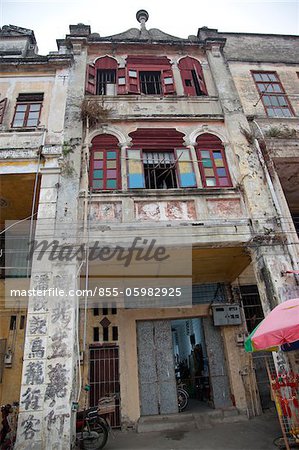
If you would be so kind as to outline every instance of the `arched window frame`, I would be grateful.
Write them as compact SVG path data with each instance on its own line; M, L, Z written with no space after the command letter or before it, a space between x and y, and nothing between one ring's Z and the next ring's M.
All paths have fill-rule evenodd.
M109 191L121 189L121 164L119 143L116 137L108 134L96 135L92 140L92 145L90 155L90 166L89 170L90 174L89 181L90 179L90 188L93 192L105 190Z
M86 81L86 85L85 89L87 94L96 95L110 95L107 93L106 86L107 84L103 78L102 82L100 78L101 73L110 73L111 83L115 85L115 90L113 94L116 94L116 85L118 77L118 63L113 57L106 55L107 56L100 57L92 64L88 64L87 68ZM108 79L106 76L106 81Z
M214 135L209 133L205 133L198 136L196 142L196 150L198 162L204 188L224 188L233 186L226 157L224 146L220 139Z
M203 72L200 62L196 59L189 56L185 56L179 60L178 65L180 72L183 84L184 94L188 96L204 96L208 94L204 79Z

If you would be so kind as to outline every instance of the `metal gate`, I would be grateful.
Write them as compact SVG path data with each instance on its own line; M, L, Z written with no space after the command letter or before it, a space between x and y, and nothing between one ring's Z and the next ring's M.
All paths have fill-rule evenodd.
M116 394L116 410L111 419L111 425L114 427L120 427L120 393L119 370L119 347L115 346L90 346L90 364L89 368L90 390L90 407L98 405L98 400L102 397Z
M139 375L140 407L142 416L161 414L178 413L177 395L174 366L174 361L172 343L171 320L156 321L143 321L137 322L138 365Z

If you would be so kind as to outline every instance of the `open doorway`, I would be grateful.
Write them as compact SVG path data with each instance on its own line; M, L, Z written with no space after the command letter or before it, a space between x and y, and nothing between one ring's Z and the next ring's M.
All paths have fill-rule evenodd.
M189 394L188 411L212 405L209 368L208 358L203 327L203 320L200 318L191 318L185 319L172 320L171 325L176 378L179 386L183 386Z

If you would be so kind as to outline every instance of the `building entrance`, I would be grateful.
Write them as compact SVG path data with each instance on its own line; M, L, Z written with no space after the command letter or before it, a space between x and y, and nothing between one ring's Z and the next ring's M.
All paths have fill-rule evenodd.
M184 319L141 321L137 322L138 367L139 377L140 407L142 416L161 414L178 413L177 386L179 380L185 385L190 397L189 408L205 406L217 408L224 408L232 405L230 390L223 345L220 329L214 326L210 317Z
M188 410L193 409L200 406L200 403L212 406L212 395L210 383L210 373L202 319L200 318L192 318L188 319L171 320L171 326L176 379L178 386L182 386L189 394Z

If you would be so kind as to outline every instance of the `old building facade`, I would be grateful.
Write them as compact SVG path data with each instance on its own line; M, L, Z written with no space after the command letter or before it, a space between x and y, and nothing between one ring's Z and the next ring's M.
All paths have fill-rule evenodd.
M32 167L31 193L38 173L39 181L35 209L7 214L9 219L22 219L38 211L35 236L45 239L59 238L61 246L85 244L89 249L98 241L127 246L135 237L156 239L170 249L177 260L165 274L163 265L131 265L131 272L121 272L118 266L95 266L87 257L80 262L43 261L42 266L34 259L30 286L63 287L65 291L106 286L119 289L119 295L111 298L109 290L95 296L83 293L79 309L77 296L68 294L62 307L58 299L45 298L45 307L36 306L34 298L29 300L28 310L17 313L6 308L1 338L9 340L7 332L18 315L28 316L27 320L21 394L18 448L29 448L34 441L43 448L68 448L72 440L72 422L75 400L86 401L80 387L90 385L89 404L96 404L99 396L118 393L118 407L114 419L114 426L134 427L148 416L178 413L176 374L182 378L197 403L221 411L224 417L227 411L251 415L259 414L270 399L253 367L252 357L245 354L242 344L244 337L275 304L298 295L297 278L298 240L292 217L296 217L298 205L293 180L297 176L298 128L298 62L292 50L296 37L276 36L276 46L269 50L269 36L237 35L201 27L197 35L182 39L156 29L147 29L148 13L140 10L136 15L140 26L112 36L102 37L83 24L70 25L70 34L58 41L58 50L47 57L37 57L33 72L25 55L20 56L27 84L34 75L34 85L23 84L7 94L19 104L18 95L45 95L40 122L34 122L30 131L25 120L35 120L29 108L4 112L1 151L4 183L16 173L25 178L26 167ZM154 286L180 287L177 276L182 274L192 285L186 300L173 298L173 303L153 302L146 291L147 303L142 301L142 283L151 276L147 289ZM20 378L20 351L13 355L12 366L3 368L1 402L17 400L7 387L9 372ZM236 309L235 324L212 322L217 306L222 310L230 306ZM9 83L19 76L20 66L12 71L13 61L3 55L1 75ZM134 302L119 280L121 275L137 284ZM44 352L33 355L32 344L38 337ZM42 166L32 156L41 144ZM28 434L28 420L35 420L35 432ZM179 267L185 255L189 255L189 267ZM158 275L168 277L168 283L157 285ZM20 343L24 340L24 330L15 334ZM36 96L34 105L44 100ZM58 389L50 388L58 379ZM32 370L40 374L32 379ZM27 204L32 208L32 195Z

